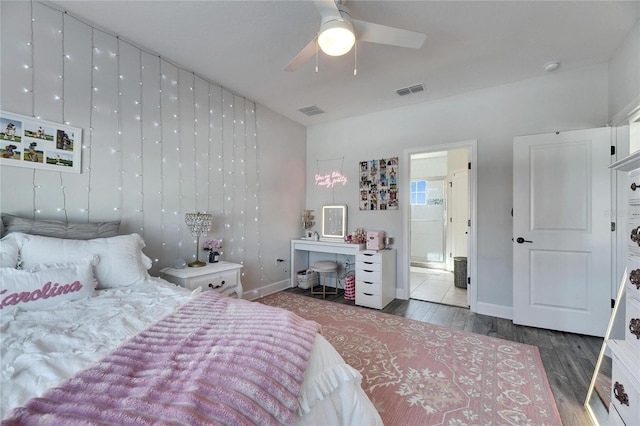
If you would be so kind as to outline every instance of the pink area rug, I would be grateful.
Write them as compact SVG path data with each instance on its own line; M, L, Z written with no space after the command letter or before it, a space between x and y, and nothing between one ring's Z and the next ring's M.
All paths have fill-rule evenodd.
M322 325L322 333L349 364L360 371L363 376L362 386L378 410L386 425L562 425L537 347L438 326L379 312L374 310L320 300L284 292L280 292L257 300L262 303L287 309L305 318L314 320Z

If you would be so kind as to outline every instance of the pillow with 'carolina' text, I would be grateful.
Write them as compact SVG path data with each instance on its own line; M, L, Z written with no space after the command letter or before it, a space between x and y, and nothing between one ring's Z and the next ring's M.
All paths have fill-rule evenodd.
M96 288L97 282L93 273L93 266L98 264L99 260L98 256L91 256L72 263L48 265L38 265L31 271L8 268L0 268L0 309L14 306L23 310L36 310L51 309L65 302L82 299L91 296Z

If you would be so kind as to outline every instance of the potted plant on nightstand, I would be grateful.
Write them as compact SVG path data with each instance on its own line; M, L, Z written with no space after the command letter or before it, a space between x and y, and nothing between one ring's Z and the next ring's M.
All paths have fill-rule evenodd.
M222 247L222 240L212 239L214 240L208 240L203 243L203 249L209 252L209 263L218 263L220 255L220 251Z

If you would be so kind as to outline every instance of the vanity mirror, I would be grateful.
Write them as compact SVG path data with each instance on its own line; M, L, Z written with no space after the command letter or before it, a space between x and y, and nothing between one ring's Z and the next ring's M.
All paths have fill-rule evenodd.
M335 240L339 239L344 240L346 235L347 223L347 205L326 205L322 207L322 228L321 239Z

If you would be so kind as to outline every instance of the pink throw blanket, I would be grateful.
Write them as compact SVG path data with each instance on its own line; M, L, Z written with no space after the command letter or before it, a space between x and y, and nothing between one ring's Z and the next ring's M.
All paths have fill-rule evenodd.
M293 424L305 369L315 336L320 327L317 323L303 319L288 311L242 300L235 300L210 291L205 292L146 330L135 336L92 367L63 382L60 386L49 390L41 397L32 399L23 407L18 408L2 424L189 424L260 424Z

